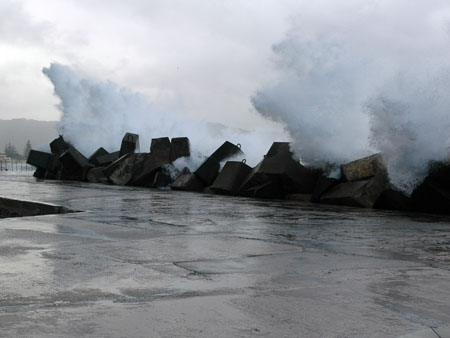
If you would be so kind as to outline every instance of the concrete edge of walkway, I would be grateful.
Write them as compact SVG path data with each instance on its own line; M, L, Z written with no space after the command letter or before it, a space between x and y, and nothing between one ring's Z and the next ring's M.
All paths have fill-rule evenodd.
M442 326L438 328L430 328L422 330L417 331L397 338L450 338L450 325L448 326Z

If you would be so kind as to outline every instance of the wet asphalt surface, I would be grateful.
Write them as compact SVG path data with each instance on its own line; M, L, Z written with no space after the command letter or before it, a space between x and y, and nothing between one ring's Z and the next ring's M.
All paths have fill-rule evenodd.
M54 203L81 211L69 214L0 219L0 337L329 337L399 337L413 331L450 324L450 217L399 213L264 200L70 182L38 181L28 174L0 173L0 196Z

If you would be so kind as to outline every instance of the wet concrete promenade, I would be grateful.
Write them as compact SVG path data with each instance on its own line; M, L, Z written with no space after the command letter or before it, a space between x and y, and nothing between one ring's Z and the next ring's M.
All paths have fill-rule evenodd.
M450 217L414 215L279 201L268 201L189 193L79 183L37 182L31 175L0 174L0 196L59 204L82 212L60 215L0 219L0 337L278 337L334 338L357 337L398 337L409 334L413 337L440 337L432 328L441 328L441 338L445 338L442 328L450 322Z

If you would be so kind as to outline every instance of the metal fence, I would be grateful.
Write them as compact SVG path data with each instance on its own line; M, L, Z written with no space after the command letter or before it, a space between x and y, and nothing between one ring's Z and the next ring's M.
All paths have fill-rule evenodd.
M0 160L0 171L34 171L36 167L27 164L27 163L23 161L7 160Z

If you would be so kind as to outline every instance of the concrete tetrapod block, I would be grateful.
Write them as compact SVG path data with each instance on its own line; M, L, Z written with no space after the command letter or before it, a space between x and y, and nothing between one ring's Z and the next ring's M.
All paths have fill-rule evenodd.
M282 198L287 194L299 193L302 194L311 194L313 190L318 177L318 173L306 168L297 161L293 159L288 142L274 142L262 161L253 169L245 180L240 189L240 194L246 196L250 196L266 198Z
M44 179L60 179L61 177L62 168L62 164L58 156L53 155L50 160L48 164Z
M103 147L99 147L87 160L95 166L99 166L98 157L104 156L109 154L108 150L107 152Z
M219 194L235 195L239 193L239 189L243 182L250 172L251 168L243 162L233 161L227 161L225 165L211 187L211 190Z
M59 135L59 137L55 139L50 143L50 147L52 154L57 155L59 156L69 148L70 144L65 141L62 135Z
M331 189L320 198L320 203L359 207L372 208L380 195L386 188L386 179L382 176L376 176L370 179L357 181L341 183Z
M40 151L35 150L31 150L29 153L27 160L27 163L34 166L38 168L44 169L46 170L53 156L52 154Z
M130 133L126 133L123 138L122 141L119 156L120 157L128 153L134 153L135 151L139 151L139 135L137 134Z
M105 184L108 183L108 179L104 173L105 167L96 167L91 169L90 169L87 174L87 181L93 183L101 183Z
M135 167L144 161L148 153L129 153L124 155L114 162L104 170L105 175L109 180L115 184L120 185L128 185L135 171Z
M418 185L411 195L412 211L418 211L434 213L450 214L450 163L446 162L435 162L430 164L429 169L429 174L420 185Z
M184 157L189 157L190 155L190 143L189 138L185 137L178 137L176 138L172 138L171 140L170 161L171 162L173 162L179 158Z
M450 190L445 189L445 188L428 176L413 192L411 196L411 207L413 211L418 211L431 213L435 213L450 214Z
M157 151L146 155L144 160L137 165L136 166L132 177L128 185L139 186L145 186L152 187L156 174L160 171L162 167L169 164L169 153Z
M186 172L179 175L172 184L171 188L174 190L189 191L194 191L198 192L203 191L205 185L195 174L188 172Z
M324 177L326 176L320 176L316 183L311 197L311 201L316 203L320 201L320 197L332 188L338 184L339 184L339 180L334 178Z
M217 177L219 173L220 167L220 163L228 158L232 157L239 154L243 154L239 146L233 144L227 141L221 145L210 157L205 160L195 172L196 175L203 181L205 185L211 185Z
M385 175L387 178L387 171L380 153L373 155L350 162L346 164L341 165L341 177L347 181L351 182L354 181L367 179L375 176L376 175Z
M154 176L153 181L151 187L156 188L167 188L171 186L171 185L179 174L179 172L174 166L170 164L166 164L159 169Z
M79 152L75 147L70 146L65 152L61 154L59 158L62 164L62 169L61 178L68 180L85 180L88 171L92 166L84 155Z
M380 195L374 205L374 208L379 209L390 210L407 211L411 210L411 203L410 199L405 194L400 191L393 189L385 189Z
M160 138L153 138L151 142L150 153L157 157L160 160L166 164L166 163L170 163L171 145L171 143L168 137L164 137Z
M118 159L120 154L120 151L116 151L108 154L98 156L96 159L97 165L100 166L107 166L109 165Z

